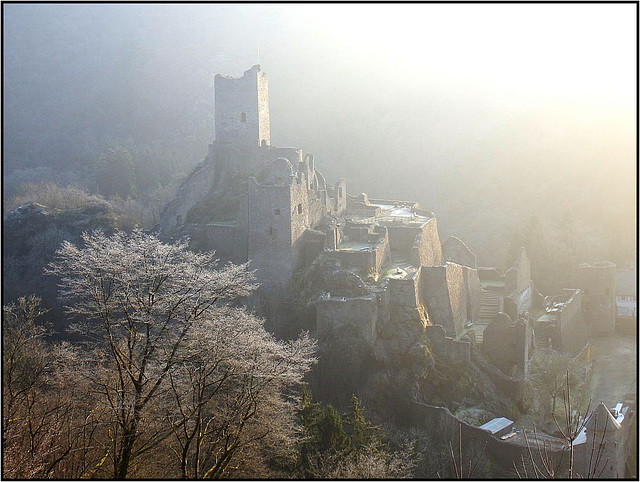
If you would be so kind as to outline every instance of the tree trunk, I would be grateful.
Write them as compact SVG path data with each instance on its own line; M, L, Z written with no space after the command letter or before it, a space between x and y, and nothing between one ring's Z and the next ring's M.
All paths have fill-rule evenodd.
M125 431L122 437L122 446L120 459L116 469L115 479L126 479L132 451L134 443L136 439L136 432L135 428L136 424L134 421L132 428Z

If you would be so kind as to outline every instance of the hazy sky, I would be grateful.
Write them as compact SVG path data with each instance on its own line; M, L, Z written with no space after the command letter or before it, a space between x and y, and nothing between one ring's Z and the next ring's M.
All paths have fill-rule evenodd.
M584 115L599 115L600 111L622 110L628 112L635 107L636 77L636 6L632 4L582 4L395 4L155 5L149 4L33 5L5 5L5 53L10 59L5 77L11 79L13 51L21 50L20 65L36 59L46 62L52 52L70 52L73 64L51 65L51 71L66 69L67 76L82 75L116 62L133 49L138 49L136 69L162 68L167 75L155 75L156 84L197 76L195 63L211 77L216 73L238 76L258 60L272 78L274 125L277 131L279 92L292 87L284 83L294 80L313 107L315 96L391 95L390 101L396 101L398 94L449 101L453 110L468 111L468 118L460 122L473 122L477 112L493 113L563 103L570 109L584 109ZM486 127L487 119L480 117L477 123ZM317 99L323 105L327 97Z
M445 209L473 213L479 202L520 205L509 212L513 219L525 218L547 191L551 199L566 196L552 209L557 213L572 203L586 210L610 204L610 212L635 213L636 67L637 5L631 3L505 4L4 4L3 82L4 170L53 164L71 159L62 169L75 169L104 138L123 143L130 137L134 144L176 146L175 159L190 168L204 156L213 137L213 75L239 76L257 62L269 76L272 143L299 147L316 155L316 164L329 180L347 177L349 192L417 200L442 215L442 226L462 217Z
M292 21L314 26L309 34L322 33L347 56L361 64L378 64L380 70L396 75L433 78L453 82L456 88L468 83L467 88L489 94L493 101L532 103L560 98L582 98L587 94L595 104L614 105L630 101L629 94L635 89L635 9L634 5L570 4L553 5L537 4L424 4L420 5L300 5L289 7L285 10Z

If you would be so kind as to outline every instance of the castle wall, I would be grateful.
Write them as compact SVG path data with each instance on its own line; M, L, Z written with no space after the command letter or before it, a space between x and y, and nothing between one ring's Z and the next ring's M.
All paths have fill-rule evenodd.
M391 249L407 254L409 262L416 267L423 266L441 265L442 253L437 228L436 218L432 218L421 226L416 225L402 224L397 225L389 224L385 224L389 232L389 239Z
M498 313L494 319L485 329L483 333L483 349L485 353L489 355L494 363L498 367L504 372L509 373L513 365L517 364L520 358L518 338L518 333L513 324L513 320L505 313Z
M467 319L475 322L477 318L481 300L482 294L480 281L477 270L463 265L462 269L467 301Z
M434 406L412 401L407 406L401 415L406 425L420 427L427 429L446 441L447 448L450 441L455 449L461 436L462 438L463 448L473 444L483 451L483 457L488 457L492 463L500 466L505 473L513 473L514 465L521 467L522 460L529 460L529 450L524 443L513 443L509 440L502 440L482 429L470 425L458 419L445 407ZM561 459L562 453L554 446L545 447L545 452L551 460L553 467ZM534 446L531 450L537 455L539 449ZM540 465L540 461L536 458L536 462ZM467 463L466 457L463 462Z
M389 248L388 237L385 231L383 236L378 239L378 241L369 248L365 250L352 250L340 249L332 252L332 257L338 259L343 269L354 269L360 271L365 278L371 276L375 278L379 275L382 267L389 256Z
M364 193L362 193L358 196L350 196L347 200L347 213L359 216L372 217L380 214L381 210L380 206L376 206L369 204L368 196Z
M269 106L268 83L268 79L266 73L259 71L257 74L257 100L258 130L258 140L260 145L270 145L270 119Z
M470 342L466 341L457 341L450 337L447 337L444 328L440 325L431 325L426 327L426 333L434 351L439 356L445 358L454 364L468 362L470 362Z
M291 186L278 186L258 184L254 177L249 179L247 224L248 228L248 258L251 263L250 267L256 270L257 280L268 290L287 290L294 267L294 260L291 248L292 242L292 227L293 223L291 209Z
M347 208L347 202L346 179L339 179L334 186L333 198L334 202L334 208L332 214L338 216L339 216L345 213Z
M303 180L296 178L296 182L291 186L290 193L290 203L288 207L290 214L291 227L289 245L295 245L309 225L309 198L307 192L307 188Z
M309 215L308 213L309 226L314 227L318 225L322 220L327 213L327 210L322 198L321 194L313 191L309 191L308 200L308 205Z
M528 360L532 354L532 334L530 326L527 320L521 319L514 324L511 319L507 314L500 312L496 316L492 322L486 327L483 333L483 349L492 359L499 368L508 374L516 366L526 374Z
M455 337L462 329L467 319L467 298L463 270L461 266L451 263L441 266L422 266L421 271L421 297L425 302L431 323L435 325L442 325L448 336Z
M438 234L436 217L431 217L422 227L422 232L416 239L411 251L411 257L410 261L416 266L432 266L441 265L443 262L440 239Z
M420 294L421 274L419 270L414 273L409 274L403 278L389 278L387 287L388 293L388 306L390 323L395 324L402 324L402 332L412 334L416 337L424 332L429 321L427 312L420 298Z
M448 261L475 269L477 269L477 259L475 255L458 237L450 236L442 245L442 255L444 262Z
M616 281L616 265L607 261L592 263L582 263L577 270L577 285L583 292L583 309L586 322L593 334L606 334L615 332L616 307L615 303Z
M343 326L347 325L355 327L357 331L367 343L374 344L376 337L376 321L378 317L378 301L375 295L371 294L366 296L354 298L330 297L325 296L318 300L316 310L317 335L319 339L323 339L331 331Z
M418 226L404 225L400 225L396 226L392 225L388 225L387 227L389 234L390 248L395 251L410 254L416 242L416 238L422 233L422 228ZM420 266L419 264L415 266Z
M580 290L568 289L564 289L563 292L565 299L563 308L559 313L559 324L560 330L561 350L576 354L583 348L587 341L586 330L582 308L582 293Z
M314 261L323 251L327 240L327 234L323 232L307 229L304 234L304 247L303 264L306 266L310 266Z
M197 250L199 249L209 251L214 250L217 258L224 262L229 261L238 264L246 262L246 254L241 250L242 243L238 243L236 226L232 225L200 224L189 224L190 247Z
M289 147L269 146L267 149L261 150L262 158L266 164L270 163L274 161L279 158L283 157L289 160L291 164L294 168L302 161L302 150L298 148L293 147Z
M544 302L547 313L541 317L541 322L537 323L536 336L543 344L550 338L554 349L576 354L583 348L587 341L587 328L584 321L584 316L582 308L582 292L578 289L564 289L562 294L554 296L546 296Z
M192 172L190 176L185 179L179 188L175 196L165 207L162 214L160 223L162 232L167 234L187 221L187 214L189 210L201 202L209 192L211 188L211 180L214 176L215 170L215 165L211 160L211 154L205 161Z

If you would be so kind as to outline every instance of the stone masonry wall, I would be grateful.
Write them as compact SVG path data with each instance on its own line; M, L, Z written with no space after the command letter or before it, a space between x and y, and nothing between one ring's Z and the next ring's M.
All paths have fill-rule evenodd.
M355 269L360 271L363 276L367 277L371 276L376 277L379 275L382 266L387 260L389 255L388 248L388 239L385 235L375 246L367 250L336 250L331 253L332 257L338 259L343 269Z
M191 208L202 201L210 191L211 187L211 180L214 175L216 167L210 156L205 159L202 165L196 168L188 178L182 183L175 196L166 206L161 217L161 231L164 233L169 233L178 226L186 222L187 214Z
M257 65L248 70L239 78L235 79L216 75L214 80L215 86L215 131L216 140L220 142L261 145L263 139L268 145L270 141L270 132L267 80L266 75Z
M376 322L378 315L378 302L374 294L356 298L324 297L318 300L316 311L317 335L319 339L323 339L330 331L345 325L349 325L355 327L362 338L371 344L375 343L376 333Z
M585 263L580 265L577 272L577 287L583 291L583 309L585 313L585 320L590 327L591 332L597 334L614 333L615 327L616 307L615 303L616 283L616 265L607 261L592 263Z
M411 262L418 266L432 266L441 265L443 261L440 238L438 234L436 217L432 217L422 228L422 232L412 248Z
M455 337L461 330L467 319L467 302L466 289L462 267L451 262L444 266L422 266L421 271L421 297L425 302L431 323L442 325L448 336Z
M348 230L351 239L363 242L368 241L372 243L370 249L357 250L339 249L331 252L331 257L338 260L343 269L357 269L365 278L370 276L376 278L379 274L383 265L387 262L389 255L389 246L388 233L386 228L376 228L374 233L368 233L366 229L356 229L351 226ZM371 241L377 237L375 244Z
M479 309L482 295L480 282L477 270L464 266L462 268L466 292L467 302L467 318L475 322Z
M426 328L426 333L430 341L435 352L438 356L443 357L455 364L459 363L470 362L471 358L470 351L470 342L466 341L457 341L452 338L446 336L446 333L444 329L441 325L431 325Z
M405 225L389 225L387 227L389 234L390 249L409 254L411 251L418 235L422 234L422 230L419 226Z
M444 438L446 445L450 442L455 449L461 435L463 447L473 443L483 449L483 457L489 457L492 462L498 465L507 473L514 473L514 465L521 467L521 460L529 460L529 454L526 445L513 443L508 440L502 440L482 429L470 425L456 418L447 408L429 405L418 402L410 402L403 414L407 425L425 428L436 433L438 437ZM560 457L560 453L549 446L547 452L552 461L554 465Z
M238 243L236 234L236 227L232 225L200 224L192 224L188 226L189 235L191 238L190 243L190 247L198 250L215 251L215 255L223 262L230 261L237 264L246 262L246 253L243 253L242 247L242 243Z
M460 239L454 236L450 236L442 245L442 254L444 262L448 261L475 269L477 269L477 259L475 255Z
M347 202L346 179L340 179L335 182L334 189L334 204L335 208L332 214L339 216L345 213L347 208Z
M582 308L582 291L575 289L564 289L563 294L565 299L563 308L558 314L558 328L560 332L561 349L570 353L577 353L583 348L587 341L586 330Z
M261 71L257 71L257 95L258 133L258 138L260 146L264 144L269 145L270 143L270 119L269 106L268 83L267 73Z
M461 332L467 319L467 291L464 279L463 267L453 263L446 263L446 278L449 295L449 302L451 306L454 327L456 334Z
M256 270L257 280L267 289L284 290L288 288L289 281L294 268L294 262L291 247L292 234L291 194L290 186L282 186L260 185L254 178L250 178L248 193L248 258L251 263L250 267Z
M404 342L414 343L416 337L423 333L429 322L428 314L420 299L419 293L420 277L420 272L418 271L400 279L389 278L387 288L388 294L384 299L388 300L389 323L386 331L392 331L396 336L401 333L411 339L404 340Z

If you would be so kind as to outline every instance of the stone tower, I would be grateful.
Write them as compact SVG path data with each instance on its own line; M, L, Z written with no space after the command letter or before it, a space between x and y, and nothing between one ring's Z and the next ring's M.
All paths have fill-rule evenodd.
M267 73L262 72L259 65L255 65L250 69L245 71L242 77L236 79L219 75L215 75L215 139L220 143L232 143L238 145L270 146L270 127Z
M616 306L615 302L616 284L616 265L608 261L601 261L592 263L583 263L579 265L577 275L577 287L583 291L583 308L586 323L590 326L591 334L609 334L615 332Z

